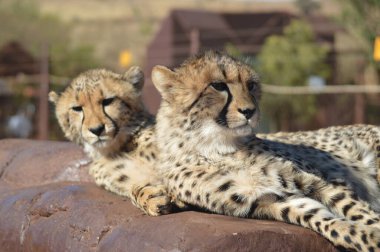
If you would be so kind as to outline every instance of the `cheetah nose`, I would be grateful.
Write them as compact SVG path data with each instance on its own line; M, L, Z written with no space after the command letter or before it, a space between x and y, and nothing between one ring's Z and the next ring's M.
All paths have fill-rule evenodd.
M255 112L256 110L256 108L252 109L247 109L241 110L243 109L238 109L239 112L244 115L247 120L251 118Z
M105 129L105 125L103 124L102 124L98 126L93 128L89 128L89 131L96 135L96 136L100 136L104 130Z

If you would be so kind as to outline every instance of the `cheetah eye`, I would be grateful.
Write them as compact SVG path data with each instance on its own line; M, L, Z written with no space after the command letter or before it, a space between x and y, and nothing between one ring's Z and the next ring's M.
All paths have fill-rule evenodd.
M112 98L107 98L102 101L102 105L104 106L108 106L109 105L114 101L114 97L110 97Z
M255 81L251 80L250 79L247 83L248 90L251 91L255 91L255 90L257 87L258 83Z
M82 110L82 106L76 106L72 107L72 111L73 110L77 112L81 112Z
M216 90L221 92L223 91L227 91L228 89L228 87L226 83L222 82L214 82L210 83L210 86L212 87Z

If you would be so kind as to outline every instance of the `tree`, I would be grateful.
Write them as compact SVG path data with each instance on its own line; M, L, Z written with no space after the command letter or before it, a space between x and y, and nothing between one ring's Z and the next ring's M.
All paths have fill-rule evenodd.
M51 69L53 74L68 76L72 76L77 74L85 69L92 68L97 66L97 61L94 56L92 46L88 45L81 45L73 46L70 40L70 33L71 29L70 25L64 23L56 17L51 15L42 14L36 5L32 1L21 0L5 1L0 2L0 21L1 25L0 34L0 46L10 41L18 41L38 58L43 44L49 45L50 51Z
M358 45L362 49L365 56L367 66L364 68L369 68L374 67L377 71L377 79L379 79L380 71L380 63L373 60L373 51L374 41L376 36L380 36L380 0L337 0L342 6L341 15L339 19L342 26L355 38Z
M259 66L259 70L263 77L263 82L269 84L291 86L306 85L309 77L314 75L327 78L329 74L329 69L325 62L328 50L324 47L316 44L313 33L309 25L303 21L297 20L293 20L284 30L283 35L274 35L267 38L258 57ZM295 130L290 125L289 121L296 119L300 125L308 122L315 113L316 109L315 101L315 97L311 96L297 96L296 98L292 96L276 96L267 94L262 100L264 113L270 117L271 121L275 123L275 130Z
M314 0L296 0L295 3L298 8L302 11L304 15L309 15L313 13L314 11L319 9L320 7L320 3Z

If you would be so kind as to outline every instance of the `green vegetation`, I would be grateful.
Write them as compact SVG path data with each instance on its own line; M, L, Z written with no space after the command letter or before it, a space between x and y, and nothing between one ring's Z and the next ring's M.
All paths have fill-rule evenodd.
M71 29L70 25L64 23L55 16L42 14L33 1L23 0L17 0L6 2L0 2L0 21L1 25L0 34L0 47L10 41L16 41L20 43L32 53L36 58L40 58L41 48L44 45L49 45L51 68L52 74L64 76L72 76L77 74L85 69L92 68L98 65L96 60L93 55L93 48L88 45L83 45L73 46L70 39Z
M380 63L373 60L373 51L374 41L376 36L380 36L380 0L336 0L341 4L342 8L342 13L340 17L340 24L355 38L358 45L362 49L366 59L367 65L366 67L374 67L377 69L378 79L380 75Z
M48 46L49 50L50 69L50 73L54 75L72 78L79 73L90 68L96 67L99 65L94 56L94 50L92 46L73 42L71 38L72 34L72 26L62 21L56 16L43 14L33 0L12 0L10 1L0 1L0 21L1 25L0 34L0 48L11 41L15 41L19 43L38 60L41 58L43 46ZM29 107L36 107L36 98L32 93L38 92L39 86L35 83L19 83L13 86L15 93L10 102L5 110L8 114L3 114L1 119L5 125L6 118L11 115L25 111ZM50 123L50 137L53 139L64 139L51 110ZM55 83L51 83L51 88L55 90L62 88ZM33 120L36 114L32 113L29 120ZM5 132L0 132L0 137L4 137ZM24 95L29 92L27 96Z
M262 82L275 85L290 86L298 86L307 85L307 81L310 76L319 76L323 78L327 78L329 74L328 65L325 63L328 50L324 47L316 44L314 38L313 32L307 23L299 20L293 20L284 30L283 35L275 35L271 36L266 40L258 57L259 67L259 71L263 77ZM289 121L296 119L299 121L301 129L315 114L316 111L315 96L297 96L297 100L292 96L274 95L266 94L263 98L262 105L264 114L267 115L275 126L274 130L282 129L283 130L291 130Z
M304 15L309 15L313 13L315 11L320 9L320 3L315 0L295 0L295 3L297 7L301 10Z

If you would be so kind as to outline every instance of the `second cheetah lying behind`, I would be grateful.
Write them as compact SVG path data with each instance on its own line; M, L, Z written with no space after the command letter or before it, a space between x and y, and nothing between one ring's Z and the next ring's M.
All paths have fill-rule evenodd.
M94 160L90 165L90 173L98 185L110 191L130 198L134 204L148 214L154 216L169 213L172 207L171 200L162 181L155 168L155 161L157 157L157 150L153 140L154 126L154 118L146 112L141 100L141 92L144 82L143 74L139 67L132 67L124 74L117 74L104 69L96 69L87 71L74 78L61 94L50 92L50 100L55 104L56 115L60 125L67 138L83 146L86 152Z

